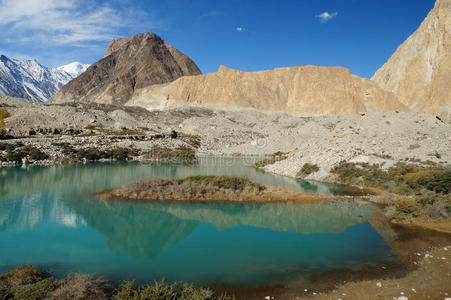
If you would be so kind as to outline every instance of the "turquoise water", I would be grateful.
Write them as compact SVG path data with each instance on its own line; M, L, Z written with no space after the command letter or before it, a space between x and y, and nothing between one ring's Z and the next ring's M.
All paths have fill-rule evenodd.
M146 282L163 278L169 281L182 280L200 284L219 283L254 285L281 283L304 278L317 273L346 268L355 269L398 261L390 248L369 222L379 210L374 206L363 203L296 204L290 203L145 203L99 200L89 193L105 188L119 186L133 179L155 177L183 177L196 174L242 175L259 182L295 190L329 194L345 192L341 186L305 183L288 178L262 173L246 166L250 161L242 158L226 159L205 158L198 164L97 163L59 166L21 168L17 167L0 169L0 271L8 270L17 265L31 263L52 270L58 276L76 272L95 273L115 282L130 279Z

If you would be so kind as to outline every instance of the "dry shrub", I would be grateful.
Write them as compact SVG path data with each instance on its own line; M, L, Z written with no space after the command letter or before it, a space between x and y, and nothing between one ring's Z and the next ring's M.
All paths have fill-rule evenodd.
M304 177L317 172L319 171L319 166L315 164L305 163L299 172L298 171L297 177Z
M46 278L50 275L49 272L43 271L38 270L36 266L32 265L26 265L24 266L18 266L14 271L12 278L12 280L20 282L22 284L30 284L35 283L42 280Z
M54 299L96 299L106 299L108 298L105 292L105 282L100 279L95 279L92 275L86 274L75 274L64 279L60 286L52 293L51 298Z
M190 148L185 146L181 146L175 149L157 146L153 148L150 152L144 155L144 159L149 160L157 161L172 162L193 162L198 161L194 150Z

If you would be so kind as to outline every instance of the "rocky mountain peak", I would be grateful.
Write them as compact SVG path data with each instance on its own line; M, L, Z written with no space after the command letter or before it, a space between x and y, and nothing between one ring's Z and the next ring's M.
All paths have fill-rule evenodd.
M417 30L402 44L382 68L377 71L371 79L384 89L395 93L401 102L415 111L434 112L451 111L451 79L451 0L438 0L433 8Z
M79 77L62 88L51 100L56 103L77 102L94 102L98 103L122 105L131 98L135 90L152 85L170 82L182 76L201 74L200 70L190 58L167 43L154 33L145 33L126 38L116 39L111 41L103 58L97 62Z
M112 40L109 44L107 50L104 55L105 57L116 51L125 47L141 47L150 42L155 42L161 44L166 43L160 37L153 33L140 33L136 35L126 38L120 38Z

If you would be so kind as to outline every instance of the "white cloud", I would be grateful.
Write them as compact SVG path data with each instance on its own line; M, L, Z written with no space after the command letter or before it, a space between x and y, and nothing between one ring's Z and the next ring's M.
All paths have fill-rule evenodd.
M240 32L244 32L246 29L243 27L236 27L236 31Z
M319 18L322 23L325 23L329 21L337 16L338 16L338 12L328 13L330 12L324 12L320 14L315 16L315 17Z
M83 0L0 0L0 30L2 32L2 39L9 43L19 42L20 43L34 43L43 44L48 46L55 45L59 46L64 45L75 45L81 46L87 42L98 41L106 41L116 37L119 29L131 25L131 17L107 4L97 4L93 1Z

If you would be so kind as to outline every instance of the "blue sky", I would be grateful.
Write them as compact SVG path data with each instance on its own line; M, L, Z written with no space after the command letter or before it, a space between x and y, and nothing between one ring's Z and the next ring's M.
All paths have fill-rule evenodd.
M216 71L220 64L246 71L251 71L309 64L327 66L345 66L355 74L369 78L392 54L403 41L416 30L434 4L435 0L224 0L115 0L111 1L93 0L0 0L0 53L13 58L35 58L44 65L53 67L72 62L92 63L102 58L109 41L113 38L124 37L143 32L155 32L172 45L190 56L204 73Z

